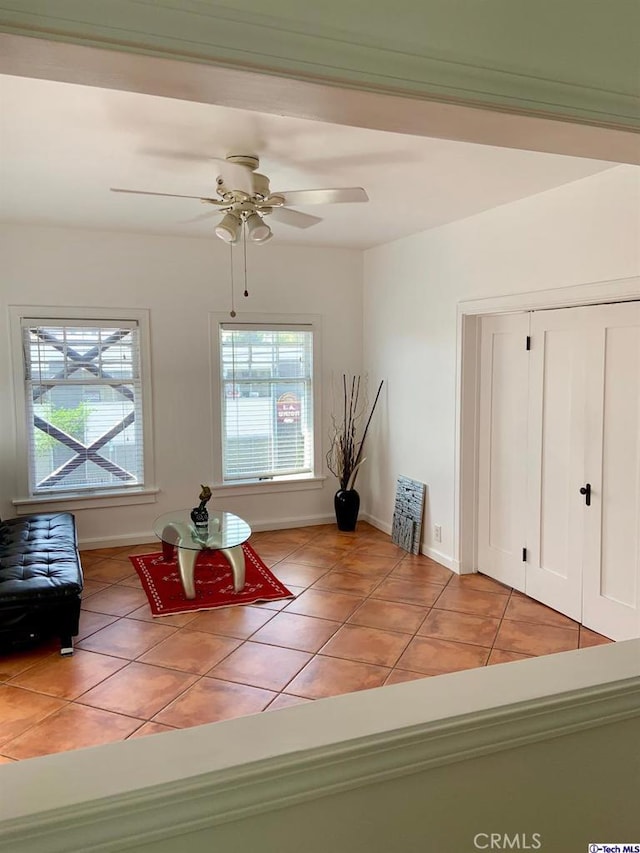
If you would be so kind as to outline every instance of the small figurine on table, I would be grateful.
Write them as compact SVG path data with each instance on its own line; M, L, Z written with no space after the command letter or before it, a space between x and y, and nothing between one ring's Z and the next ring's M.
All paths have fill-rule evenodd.
M200 503L198 507L193 508L190 515L197 534L206 536L208 533L208 526L209 518L206 506L207 502L211 499L212 495L210 487L201 484L201 491L199 497Z

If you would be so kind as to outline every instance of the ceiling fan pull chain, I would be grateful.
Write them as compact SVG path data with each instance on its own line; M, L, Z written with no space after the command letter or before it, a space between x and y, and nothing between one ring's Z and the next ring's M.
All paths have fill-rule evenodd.
M236 315L234 300L234 281L233 258L233 247L232 243L229 243L230 253L230 275L231 297L231 307L230 316L234 319Z
M246 223L243 223L243 243L244 265L244 298L249 296L247 285L247 261L246 238Z

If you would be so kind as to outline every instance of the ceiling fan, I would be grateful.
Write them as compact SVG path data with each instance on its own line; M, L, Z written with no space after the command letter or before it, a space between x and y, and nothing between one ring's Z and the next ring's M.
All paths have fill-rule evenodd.
M329 189L296 190L271 193L268 177L257 172L259 161L258 156L230 154L222 162L221 174L216 179L216 193L219 198L215 198L115 188L110 189L114 192L181 198L193 198L216 208L195 218L197 220L223 214L222 218L215 228L216 235L227 243L237 243L245 225L247 238L256 243L264 243L273 236L271 229L263 219L268 215L285 224L300 228L308 228L320 222L322 218L291 209L289 205L330 204L350 202L367 202L368 196L364 189L358 187Z

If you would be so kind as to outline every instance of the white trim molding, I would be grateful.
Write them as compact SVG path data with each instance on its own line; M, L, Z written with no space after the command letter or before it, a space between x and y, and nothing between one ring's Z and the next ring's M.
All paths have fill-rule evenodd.
M12 500L17 515L24 515L36 512L59 512L86 509L129 506L156 502L160 489L153 487L147 487L121 491L83 494L77 493L53 496L41 496L26 498L17 498Z
M459 300L457 312L456 413L456 437L454 519L454 555L452 567L463 573L475 572L477 567L478 437L479 423L479 318L485 315L521 312L640 300L640 276L615 280L593 282L544 290L471 300Z
M489 297L472 300L462 300L458 302L458 315L480 315L541 310L628 301L640 300L640 277L635 276L630 278L582 283L563 287L559 282L556 287L543 290Z
M337 697L272 713L253 715L219 723L3 766L4 792L0 807L0 847L17 853L114 853L172 839L180 850L180 836L355 789L623 721L640 719L640 639L446 675ZM59 783L73 778L73 785Z
M160 549L160 540L154 537L148 531L135 534L119 535L87 539L88 538L79 538L79 550L92 550L101 548L145 545L149 544L149 552ZM311 516L301 516L281 518L276 521L272 520L260 521L252 521L251 526L252 532L261 532L301 527L321 525L335 523L335 518L333 514L318 514ZM24 514L18 511L17 515Z
M328 513L309 516L300 516L284 518L279 518L278 520L254 521L251 525L252 532L265 532L277 530L285 530L294 527L304 527L322 525L335 523L335 513Z
M250 495L283 493L319 489L323 488L326 477L322 476L314 476L295 479L287 479L259 482L216 484L212 486L212 497L229 498Z

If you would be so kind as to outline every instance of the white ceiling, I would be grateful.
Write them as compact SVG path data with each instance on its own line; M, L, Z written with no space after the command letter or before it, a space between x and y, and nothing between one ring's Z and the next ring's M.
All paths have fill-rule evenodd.
M438 226L585 177L616 165L606 162L349 127L142 94L0 75L0 219L5 221L209 237L216 219L186 222L205 211L200 201L115 194L109 191L110 186L200 196L215 196L216 163L211 158L233 153L253 153L260 156L260 171L270 177L272 191L362 185L369 195L370 203L300 207L306 212L323 217L323 222L305 231L273 222L274 238L286 243L365 248Z

